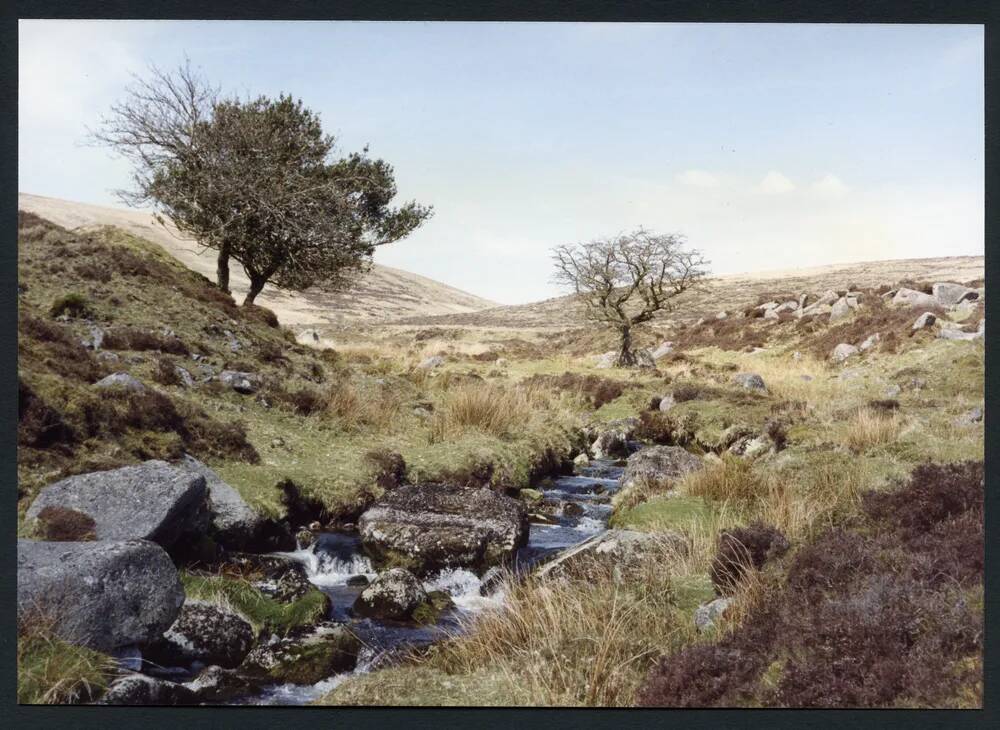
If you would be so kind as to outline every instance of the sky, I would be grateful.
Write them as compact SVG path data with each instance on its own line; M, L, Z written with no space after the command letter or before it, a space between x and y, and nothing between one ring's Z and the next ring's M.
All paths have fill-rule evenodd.
M224 90L243 95L291 93L317 112L344 154L365 147L394 166L400 199L434 205L435 216L409 237L378 250L375 261L415 272L504 304L524 303L562 294L552 280L551 247L613 235L640 227L681 235L707 255L714 273L736 273L885 259L984 253L984 58L982 25L629 24L124 21L19 21L19 189L23 192L120 207L113 190L129 185L128 163L86 142L86 131L148 66L175 67L187 56L198 71Z

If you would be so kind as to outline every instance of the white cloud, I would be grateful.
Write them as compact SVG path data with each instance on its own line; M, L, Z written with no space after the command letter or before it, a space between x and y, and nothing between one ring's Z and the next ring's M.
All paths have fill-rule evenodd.
M839 197L847 193L851 189L842 180L835 175L831 174L827 174L820 179L813 183L811 187L813 191L827 197Z
M795 189L795 185L791 180L781 173L777 171L770 171L764 177L759 184L757 189L761 192L769 194L780 194L789 192Z
M718 187L720 183L718 177L704 170L692 169L683 172L677 175L677 180L682 184L690 186L703 188Z

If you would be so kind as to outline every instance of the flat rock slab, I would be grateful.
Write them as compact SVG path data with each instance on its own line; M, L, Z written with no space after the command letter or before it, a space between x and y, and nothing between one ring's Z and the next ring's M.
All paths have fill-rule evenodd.
M72 476L43 488L27 512L26 520L35 520L43 508L50 506L68 508L88 515L95 523L94 533L97 540L147 539L169 548L184 531L198 528L198 522L206 517L206 481L202 475L156 460L151 460L139 465Z
M379 561L406 565L419 575L446 566L479 569L506 562L512 558L516 550L527 542L529 528L525 506L520 502L484 488L454 487L438 485L407 485L388 492L360 517L358 525L365 550Z
M55 631L65 640L105 651L136 644L146 644L158 638L177 618L185 597L176 569L166 552L154 543L142 540L95 542L45 542L19 539L17 545L17 608L19 620L37 614L42 618L54 621Z

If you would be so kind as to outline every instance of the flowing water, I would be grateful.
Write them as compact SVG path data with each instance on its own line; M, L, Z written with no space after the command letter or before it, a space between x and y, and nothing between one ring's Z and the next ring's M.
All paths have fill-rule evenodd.
M503 591L491 591L485 579L466 569L446 569L423 580L426 591L446 591L456 606L431 625L354 618L349 610L364 587L347 585L349 578L362 575L372 580L378 573L363 552L357 534L322 533L309 549L283 554L304 563L311 582L331 597L330 620L347 622L365 646L353 671L332 676L314 685L278 685L267 687L247 703L294 705L310 703L328 692L350 676L365 673L391 662L393 657L411 647L427 645L454 634L476 614L501 607L504 601ZM543 490L545 500L562 503L555 515L556 524L531 523L528 543L517 553L514 571L526 571L539 562L606 530L611 511L610 497L618 488L621 469L608 462L595 461L576 475L554 478L549 488Z

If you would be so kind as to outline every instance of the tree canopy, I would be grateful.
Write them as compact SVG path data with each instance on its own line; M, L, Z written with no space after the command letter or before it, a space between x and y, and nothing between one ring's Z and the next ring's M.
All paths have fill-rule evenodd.
M133 189L119 192L126 203L152 204L180 229L219 253L218 285L229 291L229 259L241 263L251 284L244 303L252 303L268 281L281 288L303 289L321 282L330 287L341 287L369 266L375 248L406 236L431 215L431 209L413 202L390 207L397 192L392 166L382 160L369 158L367 149L337 158L335 137L324 133L319 116L291 97L222 98L185 65L171 74L154 69L150 78L134 83L123 101L115 105L94 138L123 154L133 165Z

